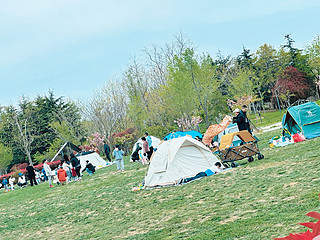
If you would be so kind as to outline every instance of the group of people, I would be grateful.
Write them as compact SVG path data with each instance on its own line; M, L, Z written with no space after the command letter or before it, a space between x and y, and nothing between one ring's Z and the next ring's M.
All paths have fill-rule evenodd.
M64 160L62 160L60 166L54 171L52 171L50 165L49 167L47 159L43 160L43 169L47 178L49 185L49 187L53 187L52 183L53 183L54 179L58 184L64 185L69 182L74 181L78 181L82 179L81 169L81 165L79 159L72 154L70 156L70 161L67 156L68 155L64 155ZM86 160L86 165L82 172L87 171L89 175L91 175L95 173L95 166L92 165L89 161L90 160ZM55 176L57 179L55 180Z
M27 180L26 178L27 176L30 183L30 186L38 185L42 181L48 181L50 189L55 181L59 185L64 185L69 182L74 181L81 180L82 175L81 174L81 165L79 160L71 153L71 159L69 160L66 154L57 169L52 170L49 164L47 159L43 160L42 176L30 163L26 168L26 177L23 173L19 173L18 178L17 185L21 188L27 187ZM10 190L14 190L15 186L16 178L10 175L9 178L3 178L0 184L0 188L3 187L6 192ZM94 174L96 170L92 163L89 162L89 160L86 160L86 165L82 172L87 171L89 175Z
M138 144L133 152L131 156L131 162L140 161L140 158L143 165L148 163L149 162L154 151L152 140L148 133L146 132L144 136L141 138L142 142L142 146L141 146Z

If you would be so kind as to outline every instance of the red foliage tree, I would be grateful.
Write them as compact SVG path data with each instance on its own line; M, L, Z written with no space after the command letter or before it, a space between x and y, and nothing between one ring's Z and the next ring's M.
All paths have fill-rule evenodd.
M301 72L296 68L291 66L289 66L284 69L282 73L279 77L274 87L272 92L274 93L273 98L274 102L275 100L275 90L278 89L277 92L279 99L283 101L281 102L286 102L289 104L292 102L296 101L298 99L305 98L309 97L311 92L312 92L312 87L310 83L307 78L305 73Z

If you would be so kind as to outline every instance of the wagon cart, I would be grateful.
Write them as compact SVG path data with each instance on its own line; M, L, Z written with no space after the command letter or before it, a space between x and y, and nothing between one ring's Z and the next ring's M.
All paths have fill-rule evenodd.
M226 135L222 136L219 148L218 154L224 165L224 166L229 167L234 167L236 166L234 162L234 161L241 160L247 158L250 163L254 160L253 156L257 154L259 160L264 158L264 156L260 153L257 141L247 130L243 130L243 131L226 134ZM240 138L242 142L243 143L239 146L234 146L232 142L233 142L234 137L237 137L236 136Z

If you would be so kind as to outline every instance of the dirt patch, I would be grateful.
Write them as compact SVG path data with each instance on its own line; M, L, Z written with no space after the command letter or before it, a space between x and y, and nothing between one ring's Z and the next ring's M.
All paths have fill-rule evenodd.
M289 201L295 199L295 196L292 196L282 199L282 201Z
M218 222L223 225L223 224L227 224L227 223L236 221L236 220L240 218L237 216L233 216L225 220Z
M297 184L299 183L297 182L291 182L287 184L284 184L283 188L291 187L296 185Z
M32 216L36 214L38 212L34 212L27 215L28 216Z
M116 239L124 238L124 239L128 238L132 236L134 236L138 234L144 234L148 232L148 230L139 229L135 229L137 230L134 230L130 232L126 235L124 235L116 236Z
M260 166L255 167L256 170L265 170L265 169L277 167L282 166L287 164L287 162L286 161L283 161L279 162L271 162L264 164L258 165Z
M207 216L198 220L200 221L198 222L202 223L208 220L209 220L210 216Z

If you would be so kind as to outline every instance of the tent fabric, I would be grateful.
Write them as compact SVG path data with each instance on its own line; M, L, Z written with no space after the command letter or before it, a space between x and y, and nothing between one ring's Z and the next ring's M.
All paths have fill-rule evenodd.
M145 179L145 187L148 188L160 186L168 186L177 184L180 179L183 178L193 177L200 172L203 172L219 161L215 155L202 143L190 137L181 137L179 138L174 138L168 141L164 141L158 146L158 150L152 156L147 175Z
M214 137L220 133L227 128L232 120L230 116L225 116L221 123L219 124L214 124L208 127L207 131L205 133L202 141L204 144L209 146L211 143Z
M309 102L296 106L290 107L287 109L287 113L283 116L282 124L283 130L283 135L287 136L292 135L298 132L302 132L307 139L309 139L320 136L320 107L314 102Z
M55 160L58 155L67 147L68 147L73 150L77 152L81 152L82 150L78 147L72 143L70 142L65 142L64 144L59 150L56 154L51 160L51 162Z
M80 162L81 166L81 172L86 166L86 160L89 160L90 163L98 169L106 166L107 164L107 163L104 159L100 157L100 155L95 152L90 152L92 153L85 152L84 154L80 154L76 155L76 156Z
M179 137L189 136L193 138L197 137L202 138L202 134L199 132L193 130L191 131L179 131L170 133L164 137L165 142L166 141L174 138L181 138Z
M220 144L222 136L226 135L227 134L235 132L239 132L239 131L238 127L236 123L230 123L228 127L220 133L217 136L214 140L218 142ZM237 137L238 136L234 137L233 144L236 145L240 145L238 144L242 141Z

